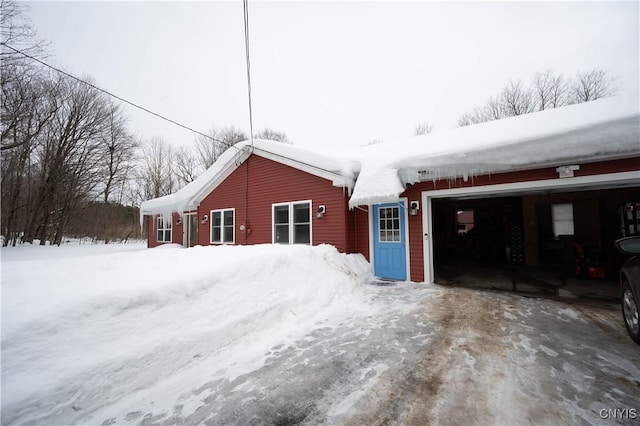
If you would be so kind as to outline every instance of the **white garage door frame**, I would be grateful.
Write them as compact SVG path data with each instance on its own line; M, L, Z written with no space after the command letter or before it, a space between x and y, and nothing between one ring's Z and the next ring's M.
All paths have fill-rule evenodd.
M433 229L432 200L436 198L465 197L498 196L504 196L508 194L521 195L543 191L556 192L591 190L610 188L616 188L624 186L640 186L640 171L614 173L576 177L521 182L460 188L426 191L422 192L424 278L425 283L433 283L434 279L433 246Z

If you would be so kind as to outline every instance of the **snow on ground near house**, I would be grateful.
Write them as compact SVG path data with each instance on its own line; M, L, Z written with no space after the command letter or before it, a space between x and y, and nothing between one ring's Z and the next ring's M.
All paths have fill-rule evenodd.
M2 424L50 421L59 422L78 421L101 407L120 402L123 397L131 398L170 383L171 392L163 403L172 404L176 395L190 391L194 383L217 371L220 376L232 378L252 365L264 362L264 353L272 346L291 343L321 320L330 325L350 313L371 311L361 294L364 281L370 278L370 267L361 255L341 255L331 246L312 247L263 245L247 247L197 247L187 250L173 245L149 250L123 245L124 252L103 253L108 246L89 246L86 251L73 247L23 247L2 250ZM53 256L41 256L45 251Z
M640 354L636 345L623 333L618 307L585 307L500 293L408 283L386 286L367 285L372 281L370 266L359 256L338 254L331 246L307 247L273 246L181 248L173 245L147 250L138 245L115 246L57 247L26 247L2 249L2 424L381 424L633 424L632 414L640 411Z

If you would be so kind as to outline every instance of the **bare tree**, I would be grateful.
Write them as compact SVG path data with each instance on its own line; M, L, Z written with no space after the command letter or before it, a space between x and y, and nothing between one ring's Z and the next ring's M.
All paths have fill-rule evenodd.
M540 111L552 108L556 108L568 104L568 82L562 74L554 74L550 69L542 73L536 73L532 83L532 93L536 106L536 110Z
M2 231L5 236L4 244L8 245L11 240L15 246L19 232L24 231L24 222L31 205L31 158L40 137L60 107L57 83L49 80L45 76L32 72L24 72L24 67L13 64L9 64L3 69L1 115L2 132L1 141L2 160L1 164L2 192L1 200L2 210ZM9 74L10 78L4 79Z
M175 190L174 172L173 149L163 138L155 137L142 147L142 160L138 177L143 199L147 200L170 194Z
M262 139L274 141L291 144L292 143L288 138L285 132L276 131L269 128L265 128L254 135L254 137L258 139Z
M109 208L108 204L113 201L112 197L115 193L118 204L122 199L122 189L131 178L131 171L136 158L138 143L126 127L127 121L119 105L109 102L108 111L107 125L100 139L103 152L102 168L103 168L102 208L100 213L102 214L101 237L107 245L112 237L112 222L116 219L113 214L115 209Z
M503 90L499 102L501 107L502 113L500 118L527 114L534 111L534 104L532 95L530 90L526 89L522 81L518 80L519 81L510 81L508 85Z
M481 107L475 107L471 112L465 113L458 119L457 123L459 127L462 127L488 121L491 121L486 118L485 109Z
M77 81L61 77L60 93L61 105L45 130L42 140L34 152L37 170L35 181L37 187L34 202L34 213L27 228L27 242L37 237L43 245L47 240L60 245L65 228L80 212L81 204L88 199L94 198L98 193L97 188L103 177L101 163L104 157L101 142L101 138L109 124L109 103L103 94Z
M460 127L505 118L507 115L503 103L499 97L491 97L484 106L475 108L469 113L463 114L458 120L458 126Z
M247 139L246 134L234 126L228 126L220 129L213 127L208 131L208 137L200 135L196 137L196 155L199 165L200 171L208 169L219 157L226 150L236 144Z
M119 105L110 102L108 106L108 123L101 137L101 141L104 154L103 166L104 168L104 186L102 190L103 203L111 202L113 193L119 192L123 185L123 181L130 179L130 172L136 160L136 153L139 143L129 131L127 127L127 121ZM117 196L117 200L121 201L121 196Z
M619 89L616 78L609 76L606 71L599 69L593 69L587 72L578 72L571 84L570 93L570 103L576 103L587 102L601 98L615 95Z
M418 124L417 124L414 129L413 135L416 136L432 133L435 129L435 127L431 124L427 122L422 122Z
M11 46L31 56L42 57L48 56L46 50L49 43L39 38L35 29L27 17L27 6L22 2L18 2L11 0L0 0L0 37L2 45L0 51L0 63L2 67L12 64L24 64L26 60L24 56L8 47Z
M194 181L203 169L200 167L198 159L191 151L184 147L180 147L175 154L175 172L180 184L184 185Z
M225 149L221 143L217 141L219 137L218 130L213 126L208 133L209 137L198 135L196 138L196 154L198 162L202 169L207 169L216 161L219 156Z
M133 168L136 143L126 128L126 121L119 107L109 101L105 95L84 83L43 69L28 57L46 58L46 43L40 40L25 15L26 7L23 3L10 0L0 0L0 25L2 44L0 49L1 123L0 149L2 153L1 172L0 230L5 236L4 244L39 239L41 244L49 242L60 244L65 233L71 229L77 230L85 209L92 207L91 220L85 221L107 236L107 218L102 222L100 213L109 210L107 204L113 205L111 210L120 215L130 216L130 209L115 205L113 201L121 202Z
M244 141L248 139L247 135L241 130L233 126L228 126L219 130L218 135L219 135L218 139L222 141L225 150L238 143Z
M562 74L555 74L549 70L544 73L538 73L534 76L530 89L526 88L522 81L510 82L502 91L498 97L491 97L484 106L474 108L471 112L463 114L458 120L459 127L530 113L536 111L559 107L567 104L585 102L607 96L615 95L618 90L615 78L611 77L603 70L595 69L586 73L578 72L575 80L568 81Z

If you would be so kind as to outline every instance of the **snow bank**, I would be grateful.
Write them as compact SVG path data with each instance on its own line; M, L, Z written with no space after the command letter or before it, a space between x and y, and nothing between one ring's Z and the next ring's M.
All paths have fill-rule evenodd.
M420 180L433 180L451 178L468 178L476 175L527 169L554 165L611 159L626 155L640 155L640 108L637 96L625 96L598 100L460 128L451 129L421 136L369 146L363 149L361 170L349 203L350 207L375 203L396 201L407 184L412 184Z
M357 312L368 313L372 308L362 298L363 284L372 278L371 267L362 256L340 254L331 246L286 246L261 245L182 248L175 246L98 255L49 258L37 256L32 260L20 255L20 249L2 249L2 424L91 422L90 416L100 410L103 417L120 404L149 404L148 392L169 386L153 395L169 398L166 405L171 407L178 395L191 393L194 388L215 376L230 378L263 364L266 351L273 346L293 342L319 322L332 326Z

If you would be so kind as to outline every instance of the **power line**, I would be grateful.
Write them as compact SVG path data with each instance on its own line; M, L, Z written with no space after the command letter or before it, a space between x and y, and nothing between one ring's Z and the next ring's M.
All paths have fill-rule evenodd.
M0 44L14 51L55 71L80 82L94 89L104 93L127 104L153 115L166 121L214 141L229 147L233 146L233 145L217 139L211 136L196 130L150 110L118 96L106 90L94 85L71 74L53 66L5 43Z
M243 0L244 18L244 31L245 41L246 63L247 76L248 90L249 112L250 130L250 136L251 146L253 146L253 133L252 110L251 90L250 69L250 59L249 50L250 46L249 41L248 4L248 0Z

